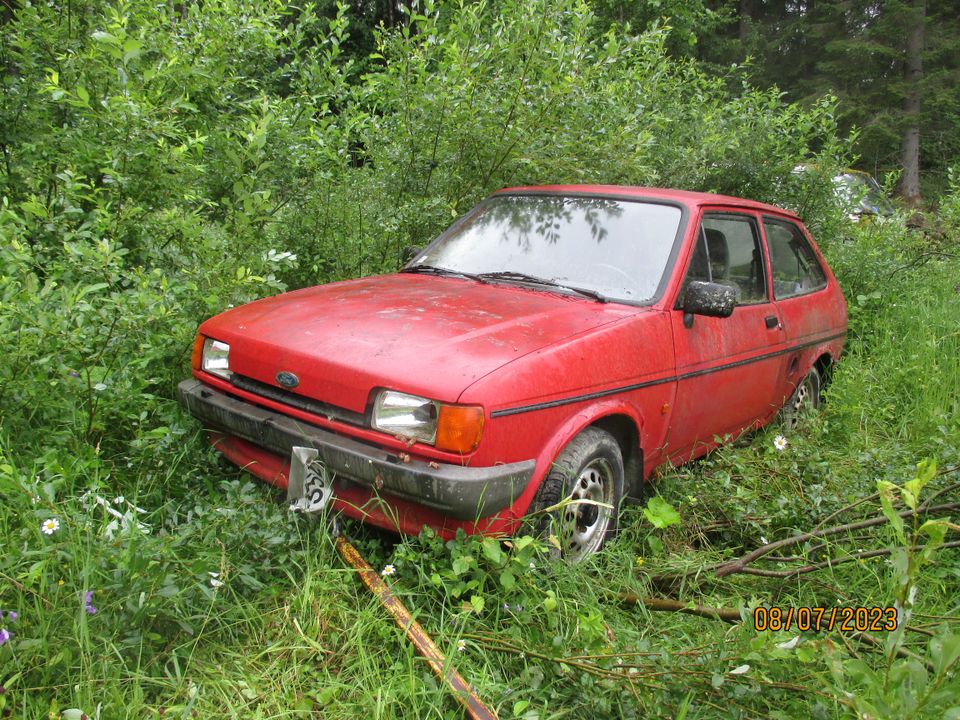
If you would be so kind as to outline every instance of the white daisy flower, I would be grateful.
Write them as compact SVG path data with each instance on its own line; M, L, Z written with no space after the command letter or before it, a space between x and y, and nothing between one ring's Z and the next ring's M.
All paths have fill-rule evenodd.
M396 569L394 565L388 564L383 568L381 572L381 576L391 576L396 573Z
M51 535L55 532L60 528L60 524L57 518L51 518L44 521L41 525L41 530L44 534Z
M462 639L457 640L457 652L461 653L465 652L466 648L466 640Z
M782 435L777 435L774 439L774 446L778 451L782 451L786 449L789 443L787 439Z

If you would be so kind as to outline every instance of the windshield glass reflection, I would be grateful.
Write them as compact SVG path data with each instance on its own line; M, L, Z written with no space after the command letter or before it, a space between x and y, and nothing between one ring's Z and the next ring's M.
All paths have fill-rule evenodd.
M562 289L584 290L606 299L642 302L654 297L665 272L681 219L681 209L669 205L604 198L552 196L502 195L486 200L408 266L408 270L429 266L474 276L490 275L496 281L525 282L546 281Z

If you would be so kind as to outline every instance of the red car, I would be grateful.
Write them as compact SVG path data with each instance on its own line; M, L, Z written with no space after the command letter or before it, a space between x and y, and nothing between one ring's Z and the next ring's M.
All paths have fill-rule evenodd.
M429 525L442 535L516 532L524 516L569 498L556 519L564 555L574 560L595 551L615 528L620 500L638 495L659 464L687 462L713 449L719 437L733 438L783 415L792 423L799 411L819 403L820 385L841 353L846 331L846 306L841 290L809 234L794 213L738 198L681 191L611 186L553 186L508 189L495 193L462 217L398 273L300 289L229 310L201 324L193 353L193 377L179 384L180 402L210 430L212 442L226 457L267 482L286 488L295 506L312 511L329 504L353 518L409 534Z

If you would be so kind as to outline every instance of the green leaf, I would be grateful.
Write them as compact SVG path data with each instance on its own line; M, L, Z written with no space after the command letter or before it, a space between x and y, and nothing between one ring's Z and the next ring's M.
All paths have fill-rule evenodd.
M524 549L535 542L535 540L532 536L526 535L514 539L513 542L515 548L518 552Z
M87 90L82 86L77 86L76 91L77 97L79 98L83 105L89 105L90 96Z
M91 34L92 38L98 42L115 45L117 44L117 38L113 35L104 31L96 31Z
M923 533L929 536L931 545L936 546L941 545L944 541L946 533L949 527L948 523L944 520L928 520L919 527L919 532Z
M32 197L31 199L20 203L21 210L37 218L44 219L48 217L48 211L47 207Z
M931 459L925 459L917 464L917 471L915 477L904 484L903 489L904 499L911 509L915 510L918 503L919 497L924 487L936 476L937 466L935 461Z
M903 519L897 514L893 507L893 502L896 498L897 486L888 481L881 480L877 482L877 488L880 495L881 505L883 513L887 518L894 530L900 543L906 544Z
M509 571L505 571L500 574L500 583L503 588L508 591L512 589L515 586L516 582L515 576Z
M468 572L475 562L473 557L469 555L465 555L454 559L452 563L452 569L455 575L460 576Z
M934 670L937 675L941 675L952 667L960 658L960 633L952 633L945 636L936 636L929 641L930 656L933 662Z
M665 528L680 522L681 518L679 514L672 505L659 496L654 496L648 501L647 505L643 510L644 515L651 524L660 529Z
M492 563L498 567L503 565L505 557L498 539L487 537L482 542L481 548L484 556Z
M470 603L473 609L476 614L481 614L485 606L485 601L482 595L472 595L470 598Z
M74 299L79 300L88 294L97 292L105 288L109 287L109 283L96 283L91 285L83 287Z
M125 64L139 57L142 46L141 42L134 38L128 38L123 44L123 62Z

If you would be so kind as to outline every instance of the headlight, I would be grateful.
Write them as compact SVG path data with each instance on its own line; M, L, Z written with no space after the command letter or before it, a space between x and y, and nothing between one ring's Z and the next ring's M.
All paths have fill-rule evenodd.
M374 406L372 424L374 428L391 434L402 435L432 445L442 450L464 453L472 452L478 446L483 426L483 409L478 406L449 405L412 395L384 389L378 396Z
M206 372L228 380L230 379L232 373L229 367L229 356L230 346L223 342L209 338L204 338L201 359L201 369Z

